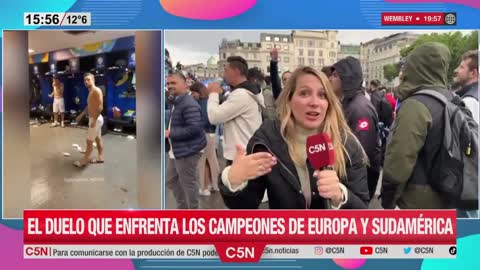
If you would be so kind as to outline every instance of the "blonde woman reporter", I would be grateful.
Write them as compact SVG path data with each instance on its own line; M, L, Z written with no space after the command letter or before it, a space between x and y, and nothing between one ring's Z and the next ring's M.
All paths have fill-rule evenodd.
M341 106L332 89L327 77L323 74L310 67L300 67L292 75L277 101L278 121L265 121L248 142L246 156L242 146L237 145L237 153L233 163L222 172L220 187L222 196L227 207L237 209L258 209L266 189L269 199L269 208L274 209L326 209L326 199L330 200L332 209L366 209L369 198L366 169L367 158L360 144L350 130L344 118ZM306 137L323 132L328 133L334 146L335 152L334 170L314 171L307 161L306 148Z

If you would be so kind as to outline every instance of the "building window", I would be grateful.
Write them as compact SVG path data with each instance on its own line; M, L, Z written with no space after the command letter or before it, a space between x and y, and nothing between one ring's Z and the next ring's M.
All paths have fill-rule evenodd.
M333 42L332 41L331 46L332 49L336 47L335 46Z
M226 60L226 53L224 53L222 55L224 60L225 58Z
M303 47L303 40L299 40L298 44L299 43L298 45L301 47Z
M289 63L289 57L285 56L283 59L283 60L285 63Z
M298 57L298 64L300 65L304 65L304 58L300 57L299 59Z
M250 54L248 53L246 53L246 59L249 59L250 58Z
M303 49L299 49L298 52L299 52L299 56L303 56Z
M314 56L314 52L316 51L313 50L308 50L308 56L311 56L309 57Z
M319 56L322 57L323 57L323 51L321 50L319 50Z
M284 50L289 50L289 46L287 45L285 45L284 48Z
M276 48L279 50L281 50L281 45L275 45L275 49Z
M312 40L309 40L308 42L308 46L309 48L313 48L315 46L314 43L316 43Z
M275 42L279 42L280 40L280 38L278 37L274 37Z
M315 64L315 62L313 58L310 58L308 59L309 65L314 66Z
M282 42L288 42L288 38L284 37L282 40L284 41Z
M271 37L270 36L266 36L265 39L267 41L271 41Z
M335 58L336 57L336 53L334 52L330 52L329 54L330 58Z
M255 52L253 55L254 60L255 59L257 59L257 54Z
M272 44L268 44L266 45L267 49L272 49Z

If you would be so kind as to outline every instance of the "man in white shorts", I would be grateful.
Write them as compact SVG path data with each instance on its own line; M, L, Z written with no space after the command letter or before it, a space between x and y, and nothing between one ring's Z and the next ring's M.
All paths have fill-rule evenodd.
M60 124L63 129L64 125L64 119L65 105L63 96L64 90L64 86L63 84L58 77L54 77L52 87L53 85L53 92L48 96L52 97L54 97L53 105L54 123L51 124L51 127L54 127L59 126L58 120L60 116L61 121L61 124Z
M104 163L103 150L103 142L101 138L101 132L104 121L101 113L103 109L103 95L100 89L96 85L95 87L94 75L90 73L86 73L84 76L84 81L85 85L88 89L89 93L87 101L87 108L76 118L77 124L88 112L89 119L88 130L86 142L86 149L84 156L81 160L75 162L74 165L78 167L85 167L89 163ZM90 160L90 156L93 150L93 142L96 141L98 153L98 158Z

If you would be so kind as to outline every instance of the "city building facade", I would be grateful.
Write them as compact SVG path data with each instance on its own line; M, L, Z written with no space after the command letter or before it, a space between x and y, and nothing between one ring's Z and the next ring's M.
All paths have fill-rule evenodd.
M289 34L260 33L260 42L243 42L239 40L223 40L219 47L219 60L218 64L220 76L223 72L223 67L228 57L234 55L241 56L247 60L249 68L256 67L260 69L264 74L268 75L270 71L271 50L276 47L278 51L279 73L287 71L293 71L296 67L308 65L320 69L326 65L332 65L338 60L338 48L337 35L338 31L293 31Z
M323 67L333 65L337 60L338 45L337 38L338 31L325 30L327 31L292 31L292 36L294 43L294 52L295 66L311 66L320 70Z
M360 50L361 52L360 45L346 44L340 44L340 42L338 42L338 46L339 52L338 50L337 58L338 60L341 59L345 58L349 56L359 59L361 59L361 55Z
M407 32L395 34L382 38L369 41L361 44L361 51L360 55L365 81L369 82L374 79L378 79L382 83L388 85L394 83L386 81L384 74L384 66L389 65L397 65L401 59L400 51L404 48L414 43L418 36L419 35Z
M283 34L260 33L261 53L261 58L262 62L261 69L264 73L269 74L270 70L271 52L273 48L277 48L279 56L278 57L279 72L291 71L295 69L294 54L294 44L292 40L292 35Z
M228 41L230 40L223 39L219 47L219 60L217 66L218 66L219 76L223 76L223 70L227 60L231 56L240 56L244 58L247 62L249 68L256 67L262 70L261 49L261 42L243 42L238 39Z
M207 61L207 65L206 65L202 63L191 65L185 65L183 68L184 71L191 74L196 78L200 80L214 79L219 77L218 62L217 58L213 57L209 57L211 58Z

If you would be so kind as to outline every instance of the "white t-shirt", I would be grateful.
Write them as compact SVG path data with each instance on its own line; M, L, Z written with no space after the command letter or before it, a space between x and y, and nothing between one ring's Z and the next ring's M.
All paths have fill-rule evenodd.
M479 102L474 98L470 97L466 97L462 99L464 101L467 108L472 112L474 120L475 120L478 125L479 121Z

